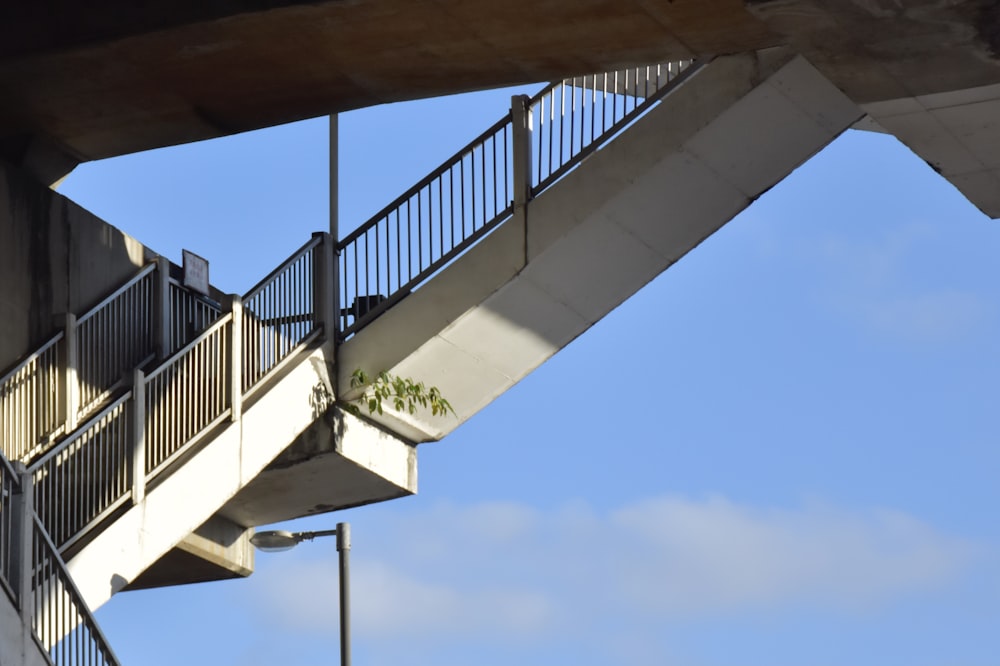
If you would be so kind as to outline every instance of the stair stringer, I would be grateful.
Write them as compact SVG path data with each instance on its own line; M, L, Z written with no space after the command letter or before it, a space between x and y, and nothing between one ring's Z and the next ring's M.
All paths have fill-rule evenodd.
M339 379L345 386L354 367L412 377L439 387L455 408L458 418L400 414L389 410L375 420L414 441L437 441L496 398L716 231L863 116L864 112L804 59L780 48L760 52L715 58L663 98L661 102L537 198L423 286L341 345Z

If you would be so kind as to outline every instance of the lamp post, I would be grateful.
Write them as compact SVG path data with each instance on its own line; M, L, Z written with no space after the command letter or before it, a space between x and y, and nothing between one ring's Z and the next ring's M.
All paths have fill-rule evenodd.
M325 536L336 536L339 567L340 644L341 666L351 666L350 649L350 633L349 610L350 606L349 583L349 554L351 546L349 523L337 523L336 529L330 530L295 532L280 530L257 532L250 540L255 547L264 552L276 552L288 550L302 542Z

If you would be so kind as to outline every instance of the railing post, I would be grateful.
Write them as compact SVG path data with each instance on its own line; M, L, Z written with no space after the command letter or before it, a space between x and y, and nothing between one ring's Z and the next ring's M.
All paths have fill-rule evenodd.
M230 294L224 298L224 307L226 311L232 314L229 362L229 367L224 369L229 373L230 383L231 422L236 422L240 420L242 412L242 373L243 361L242 338L243 315L242 300L238 294Z
M523 210L531 196L532 165L531 156L531 140L532 124L529 106L529 98L524 95L514 95L511 99L513 203L515 216Z
M170 262L166 257L158 256L156 260L156 272L154 304L156 315L154 323L155 329L155 340L157 359L161 361L166 359L172 353L171 332L172 324L171 320L170 285Z
M532 127L528 96L524 95L516 95L511 98L512 141L513 221L523 229L524 237L524 260L526 264L529 258L527 218L527 204L531 197L532 175L531 138Z
M63 376L63 404L65 412L65 426L67 434L76 429L77 425L79 409L79 349L77 333L77 317L71 313L66 313L64 323L65 366Z
M140 369L135 369L133 375L132 391L131 438L131 469L132 501L134 505L143 501L145 495L146 477L146 453L145 430L146 414L145 373Z
M15 579L16 591L19 602L25 645L29 645L32 638L32 627L34 615L34 599L32 585L34 521L34 502L32 477L23 462L12 462L19 479L19 492L14 498L14 516L17 522L14 533L15 543L14 561L17 567Z
M337 314L335 300L336 296L335 285L334 254L332 237L329 233L321 232L314 232L313 237L320 237L320 241L315 250L316 261L313 268L314 291L314 315L317 324L322 325L325 339L333 341L336 337L336 320Z

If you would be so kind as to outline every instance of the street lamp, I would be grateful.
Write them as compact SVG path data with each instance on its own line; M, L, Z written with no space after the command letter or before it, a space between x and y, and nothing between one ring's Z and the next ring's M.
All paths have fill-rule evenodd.
M278 552L290 549L302 542L325 536L336 536L339 566L340 639L341 666L351 666L350 651L349 598L349 552L351 547L349 523L338 523L336 529L330 530L295 532L280 530L257 532L250 540L255 547L264 552Z

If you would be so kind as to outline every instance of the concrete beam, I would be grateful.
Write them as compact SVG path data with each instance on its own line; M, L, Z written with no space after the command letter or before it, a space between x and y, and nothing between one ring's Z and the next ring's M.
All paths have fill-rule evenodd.
M1000 84L934 94L906 97L863 105L866 111L886 131L893 134L951 183L985 214L992 218L1000 218Z
M213 516L142 573L124 588L126 591L239 578L250 576L254 569L254 546L249 542L254 530L232 522L220 516Z

